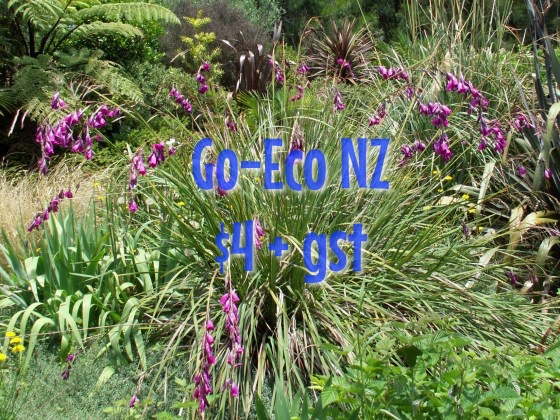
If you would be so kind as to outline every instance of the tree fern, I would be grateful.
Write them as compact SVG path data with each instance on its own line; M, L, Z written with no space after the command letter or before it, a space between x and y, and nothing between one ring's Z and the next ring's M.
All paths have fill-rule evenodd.
M128 37L142 37L143 35L142 31L133 25L117 22L102 22L98 21L80 26L75 32L75 36L87 37L96 34L105 33L113 35L122 35Z

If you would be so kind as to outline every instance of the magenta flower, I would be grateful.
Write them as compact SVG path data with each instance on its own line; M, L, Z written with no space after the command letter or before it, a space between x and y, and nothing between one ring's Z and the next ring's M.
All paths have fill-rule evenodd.
M345 109L344 102L343 104L342 97L340 91L336 90L334 101L333 110L336 111L340 111Z
M514 129L515 131L520 132L524 130L522 129L529 128L534 128L533 124L529 121L528 117L520 113L517 113L514 118L510 123L510 124Z
M188 99L183 96L179 90L174 87L173 87L170 92L170 96L174 98L175 98L175 102L183 107L186 112L190 114L192 111L192 106Z
M201 71L205 72L209 72L210 70L210 64L207 62L203 62L201 66Z
M199 401L199 410L202 414L204 412L208 404L207 396L213 392L211 385L211 379L210 370L211 366L215 364L216 360L213 354L213 347L214 339L209 332L214 330L214 325L210 319L207 319L206 324L206 331L202 343L202 352L201 356L202 362L202 371L194 375L195 389L193 395L194 398Z
M421 141L420 140L416 140L413 146L414 150L418 152L424 151L425 150L427 146Z
M131 199L129 202L129 211L132 213L134 213L138 211L138 207L134 199Z
M65 368L61 374L61 376L63 380L67 380L69 378L70 374L70 370L69 368Z
M306 74L310 70L308 66L304 63L301 63L298 67L296 71L297 74Z
M135 393L131 398L129 402L129 408L131 408L135 406L135 405L140 403L140 401Z
M368 119L368 123L369 127L376 125L379 125L383 119L386 115L386 109L384 103L380 104L376 112L376 114Z
M301 99L304 91L304 87L300 85L297 85L296 87L298 91L298 93L289 100L294 101Z
M546 168L544 172L544 175L546 179L550 179L551 177L551 172L549 168Z
M237 131L236 130L236 126L234 121L228 117L227 117L225 121L225 126L233 132Z
M255 231L254 232L254 237L255 245L258 250L262 250L262 240L264 237L264 232L258 218L256 218L254 222Z
M275 78L278 83L282 84L284 81L284 77L283 73L281 69L277 67L276 70Z
M140 150L139 150L132 159L132 164L133 166L140 175L146 175L147 170L144 164L144 160Z
M198 83L203 84L207 81L206 80L204 76L200 73L200 72L196 74L195 79Z
M448 161L452 156L452 152L449 147L448 138L446 134L444 132L438 139L434 144L434 150L436 154L440 155L443 159L444 161Z
M199 94L205 94L209 89L208 85L204 83L198 89Z
M524 166L522 164L519 168L519 175L523 177L526 175L526 170Z
M54 93L54 94L51 101L51 108L54 110L56 110L60 108L66 108L67 104L60 98L60 94L58 91Z

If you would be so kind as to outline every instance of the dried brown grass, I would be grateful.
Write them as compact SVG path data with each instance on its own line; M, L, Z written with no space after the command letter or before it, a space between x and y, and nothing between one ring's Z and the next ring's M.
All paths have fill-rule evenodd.
M86 171L83 164L77 164L71 161L63 161L50 168L47 177L34 172L0 168L0 230L4 231L12 244L22 243L21 236L27 234L27 228L35 215L47 207L50 201L61 191L70 188L75 196L71 199L73 209L76 215L81 215L87 212L93 200L104 201L107 186L111 178L111 169L98 170L94 172ZM63 209L69 205L68 200L64 199L59 207Z

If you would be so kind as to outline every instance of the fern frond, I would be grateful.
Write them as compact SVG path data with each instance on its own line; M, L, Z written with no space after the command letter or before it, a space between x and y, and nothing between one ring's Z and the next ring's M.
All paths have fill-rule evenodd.
M10 89L0 89L0 116L5 115L5 112L10 112L14 111L17 106L17 97L14 92Z
M118 22L101 22L97 21L89 24L85 24L81 26L73 33L72 37L86 37L94 34L107 33L114 35L120 35L128 37L143 37L143 34L141 30L134 26L129 24Z
M64 8L59 0L9 0L7 4L8 8L12 10L15 16L19 16L25 22L30 22L36 26L44 26L57 20L64 12Z
M144 99L143 95L139 87L131 80L121 73L119 69L109 61L94 59L89 61L85 68L85 74L91 77L95 83L107 89L111 94L126 98L136 102L142 102Z
M125 21L138 23L142 23L152 21L157 21L165 23L180 24L179 20L175 14L166 8L160 5L142 2L133 2L131 3L118 3L102 4L82 9L73 14L74 19L78 22L89 21L93 19L100 19L114 21Z

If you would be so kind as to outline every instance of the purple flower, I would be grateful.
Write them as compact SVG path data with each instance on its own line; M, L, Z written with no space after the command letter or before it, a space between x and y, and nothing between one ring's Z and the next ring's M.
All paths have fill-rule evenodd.
M448 138L446 134L442 134L434 144L434 150L436 154L440 155L443 159L444 161L448 161L451 157L453 152L449 149Z
M76 358L76 354L74 353L70 353L67 357L67 359L66 357L67 362L71 363L74 362L75 358Z
M420 152L426 149L426 145L421 141L420 140L416 140L413 146L414 150L418 152Z
M403 156L404 160L406 160L411 159L413 155L413 151L411 147L407 145L405 145L401 147L401 153L403 153L404 157Z
M193 395L193 397L199 401L199 409L202 414L204 412L208 404L207 395L212 393L210 369L213 364L215 364L216 360L213 354L213 348L214 338L211 336L210 331L214 330L214 325L210 319L207 319L206 324L206 331L202 343L202 352L201 356L202 362L202 371L196 374L193 379L195 383L195 389Z
M225 121L225 126L233 132L237 131L236 130L236 126L234 121L228 117L227 117Z
M381 103L378 108L375 115L369 118L368 121L368 126L379 125L383 119L386 115L386 111L385 104Z
M519 132L523 131L523 129L530 127L530 128L534 128L534 126L529 122L528 117L520 113L517 113L514 118L510 123L510 124L514 129L515 131Z
M405 91L405 94L408 99L412 99L413 98L415 94L415 90L413 86L409 85L409 87L408 85Z
M235 398L239 396L239 389L236 383L231 383L230 392L231 390L231 396Z
M210 64L207 62L203 62L201 66L201 71L206 72L210 71Z
M277 82L281 84L284 82L284 76L282 71L278 68L277 67L275 77Z
M336 90L335 96L334 99L334 103L333 107L334 111L339 111L344 110L345 107L343 102L342 100L342 96L340 92L341 91Z
M304 87L300 85L297 85L296 87L298 91L298 93L289 100L294 101L301 99L304 91Z
M523 177L526 175L526 170L524 166L522 164L519 168L519 175Z
M66 108L67 105L66 104L60 97L60 93L58 91L54 93L54 94L51 101L51 108L54 110L56 110L60 108Z
M204 76L200 73L200 72L196 74L195 79L198 83L203 84L207 81L206 80Z
M308 72L309 72L309 68L305 63L301 63L298 67L296 71L297 74L304 74Z
M129 211L132 213L134 213L138 211L138 207L134 199L131 199L129 202Z
M254 233L254 237L255 245L258 250L262 250L262 240L264 237L264 232L258 218L256 218L254 222L255 229Z
M140 401L135 393L130 400L129 403L129 408L131 408L135 406L135 405L140 403Z
M514 286L517 284L517 279L515 274L511 271L507 271L506 274L506 275L510 281L511 285Z
M65 368L61 374L61 376L63 380L67 380L69 378L70 374L70 370L69 368Z
M139 150L132 159L132 165L135 169L141 175L146 175L147 170L144 164L144 160L140 150Z
M207 92L209 89L208 85L206 84L202 84L199 88L198 90L199 94L203 94Z

